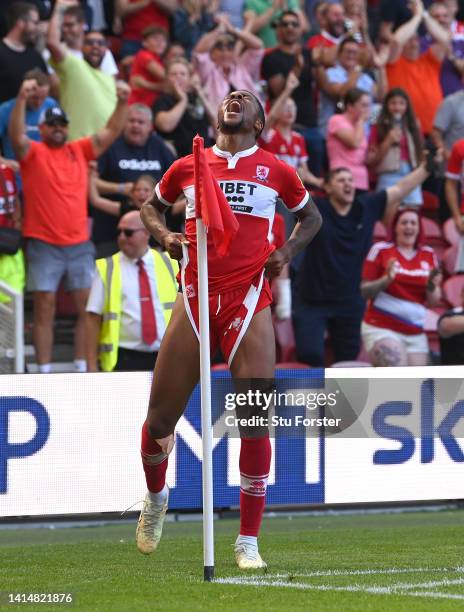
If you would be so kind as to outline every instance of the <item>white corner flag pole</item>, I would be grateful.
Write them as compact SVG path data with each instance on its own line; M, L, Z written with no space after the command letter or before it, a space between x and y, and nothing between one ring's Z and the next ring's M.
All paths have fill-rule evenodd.
M204 581L211 581L214 576L214 565L213 480L212 446L213 436L211 414L211 385L210 352L209 315L208 285L207 238L205 226L202 219L196 218L198 277L199 311L200 355L201 418L202 446L202 486L203 508L203 541L204 563Z

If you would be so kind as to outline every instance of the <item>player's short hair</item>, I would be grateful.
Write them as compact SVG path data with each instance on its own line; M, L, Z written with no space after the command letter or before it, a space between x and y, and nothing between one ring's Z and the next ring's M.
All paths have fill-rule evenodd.
M38 68L33 68L24 74L23 80L35 80L40 88L42 86L50 85L50 81L48 75Z
M32 11L39 13L38 7L31 3L25 2L14 2L8 7L6 14L5 19L8 31L12 30L16 25L18 21L26 19L29 17L29 13Z

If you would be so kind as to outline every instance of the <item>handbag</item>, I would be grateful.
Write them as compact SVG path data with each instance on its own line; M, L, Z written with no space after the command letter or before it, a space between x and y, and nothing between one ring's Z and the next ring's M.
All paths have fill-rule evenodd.
M22 237L21 231L12 227L0 227L0 254L15 255L21 247ZM8 191L4 175L0 168L0 186L6 199L8 196Z

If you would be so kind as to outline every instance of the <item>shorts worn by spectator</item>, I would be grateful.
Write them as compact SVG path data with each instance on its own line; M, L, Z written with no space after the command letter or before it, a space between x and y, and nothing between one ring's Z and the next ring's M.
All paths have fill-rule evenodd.
M178 287L176 276L179 264L165 253L149 249L148 243L150 236L141 221L139 213L134 211L122 216L118 224L118 243L120 250L110 258L96 260L97 273L94 277L91 290L86 308L87 352L88 371L97 371L97 362L103 371L140 370L149 370L153 369L158 351L176 299ZM148 278L149 294L142 295L144 290L142 264ZM147 299L152 312L146 313L143 298ZM113 318L104 317L110 310Z
M171 151L157 134L152 133L152 114L150 109L144 105L135 104L130 107L122 134L99 160L99 168L100 180L98 184L99 192L110 195L111 199L122 200L125 185L129 183L142 174L150 174L157 182L173 162L175 158ZM95 209L92 214L94 220L92 232L92 239L96 246L98 257L103 257L113 254L117 249L117 218Z
M323 148L323 142L318 130L313 91L313 73L312 51L301 48L302 27L297 14L292 11L284 11L277 25L278 46L265 55L262 65L262 76L267 82L269 98L271 102L277 98L285 88L286 81L290 72L294 72L299 81L299 86L294 89L292 97L297 106L297 114L295 128L304 136L310 156L310 169L316 175L320 175L322 170Z
M9 6L7 15L8 31L5 37L0 42L0 103L15 98L21 85L25 73L34 68L38 68L46 73L47 67L39 52L33 46L37 41L39 30L39 14L35 6L24 2L17 2Z
M432 248L422 245L420 215L415 209L403 209L398 211L392 224L392 242L376 242L370 250L364 263L361 287L362 296L369 300L362 327L363 343L374 366L401 366L412 365L419 366L428 365L429 353L427 338L424 329L426 314L426 305L437 306L441 297L440 285L442 276L438 269L438 260Z
M264 52L262 41L247 30L239 31L234 28L226 17L221 17L216 28L201 38L195 47L193 53L194 66L198 73L203 87L208 93L208 97L212 106L216 110L224 97L234 88L252 91L256 96L259 92L257 86L259 79L259 71Z
M387 191L355 197L354 178L348 169L340 168L330 172L326 180L327 199L316 199L323 221L321 230L310 245L292 266L293 316L298 360L316 367L324 366L324 333L328 330L336 361L355 360L360 350L360 328L365 306L360 291L361 273L364 259L370 247L374 225L379 219L390 220L406 194L427 178L426 166L422 165Z
M60 40L60 17L64 7L57 1L50 23L47 42L52 58L50 62L60 78L60 101L70 120L70 131L69 136L71 140L91 135L103 128L114 109L116 102L116 88L114 78L100 69L106 50L106 39L101 33L89 31L85 35L83 46L83 60L68 51L66 47Z
M88 163L102 154L117 137L122 129L125 119L129 89L125 84L118 85L118 103L106 126L93 136L68 143L68 118L61 108L57 107L46 110L40 124L42 142L34 142L25 135L25 111L28 99L36 94L37 84L35 80L23 82L10 118L10 139L21 168L24 196L24 212L23 235L29 240L27 256L29 265L28 276L34 296L33 337L39 371L49 373L52 353L53 335L53 324L56 294L61 278L65 276L77 308L75 356L80 368L84 367L84 331L85 309L93 267L93 246L88 241L87 206L88 176Z
M412 5L415 15L395 32L391 40L391 49L390 56L387 66L387 75L389 87L399 87L407 91L424 135L431 134L434 116L442 100L442 93L440 81L441 66L450 40L450 33L446 30L424 10L420 0L416 0ZM419 38L417 34L417 30L422 21L433 38L435 42L426 52L421 54Z
M432 137L437 147L442 148L446 159L449 157L453 145L459 140L464 138L464 89L445 98L439 107L434 119Z

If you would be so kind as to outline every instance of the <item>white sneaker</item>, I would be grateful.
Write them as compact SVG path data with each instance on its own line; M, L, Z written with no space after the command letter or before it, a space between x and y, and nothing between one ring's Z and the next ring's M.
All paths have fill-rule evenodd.
M147 492L144 503L138 522L136 533L136 540L137 546L140 552L147 555L153 553L156 549L161 538L163 525L168 506L169 492L167 488L166 500L161 505L157 505L152 501L149 493Z
M266 569L267 565L260 556L257 546L241 542L235 544L234 549L235 557L238 567L243 570L254 569Z

